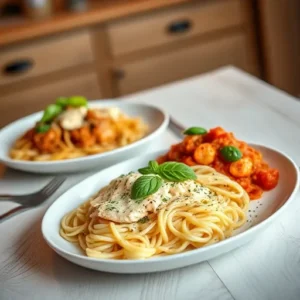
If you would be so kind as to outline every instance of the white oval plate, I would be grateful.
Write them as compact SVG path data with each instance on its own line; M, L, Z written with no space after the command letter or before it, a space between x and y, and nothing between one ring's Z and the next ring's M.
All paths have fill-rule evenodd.
M162 151L150 154L123 162L106 169L89 177L66 192L55 201L46 212L42 222L42 233L49 246L61 256L74 263L94 270L117 273L142 273L164 271L182 267L201 262L212 258L227 252L244 244L256 236L269 225L283 212L296 194L299 183L299 176L298 169L294 162L286 155L276 150L260 145L250 144L255 148L262 152L265 160L273 167L279 169L280 175L280 179L276 188L269 192L265 192L262 198L255 201L251 201L249 209L252 213L248 213L248 222L241 228L235 232L234 236L213 245L173 255L142 260L127 260L99 259L87 257L78 246L67 241L62 238L59 233L60 221L65 214L77 207L102 187L106 185L113 179L121 174L134 170L136 170L140 167L147 165L148 161L167 151Z
M41 118L43 112L38 112L18 120L0 130L0 161L12 168L29 172L40 173L58 173L84 171L96 168L104 168L117 163L150 151L152 146L156 143L158 139L166 129L169 121L169 117L167 113L156 107L143 104L125 102L116 100L107 101L101 100L89 102L89 107L109 107L114 106L118 107L124 112L130 116L139 116L149 125L149 133L143 138L129 145L106 152L98 154L77 158L65 160L40 162L36 161L31 161L13 160L8 155L9 151L16 139L35 124L35 122Z

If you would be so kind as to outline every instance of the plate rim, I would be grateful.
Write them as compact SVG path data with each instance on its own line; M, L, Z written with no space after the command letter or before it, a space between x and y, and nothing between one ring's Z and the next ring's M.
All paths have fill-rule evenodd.
M297 165L293 159L283 151L262 144L252 143L248 143L249 145L254 146L262 147L275 152L280 155L284 156L291 164L295 170L296 179L294 187L288 198L282 206L266 219L243 232L214 244L207 246L175 254L147 259L138 260L130 259L126 260L106 259L102 259L85 256L82 254L75 254L56 246L47 236L45 226L46 220L54 204L67 193L74 189L80 184L87 182L90 178L99 176L99 173L105 172L105 170L111 167L120 165L125 162L130 163L138 158L132 158L118 163L108 167L87 177L75 185L68 189L55 200L47 209L42 219L41 228L42 234L44 239L51 248L56 252L63 253L63 257L69 256L73 259L85 260L89 262L94 262L99 264L112 265L122 265L120 266L136 264L138 265L143 264L150 264L156 262L166 262L166 263L179 258L183 259L188 256L193 255L200 255L202 250L206 251L208 249L213 250L221 245L225 246L229 243L231 243L241 238L241 235L245 239L252 234L271 223L280 215L295 198L295 196L300 188L300 173ZM165 152L167 150L161 149L161 150L148 153L142 157L158 154L157 155Z
M89 161L95 159L101 159L113 155L140 145L152 139L166 129L168 125L170 117L169 113L164 109L160 107L153 105L144 103L128 101L118 100L91 100L87 103L91 108L95 103L95 106L102 104L106 105L121 104L137 106L154 109L161 113L163 117L163 120L155 130L146 136L130 144L105 152L81 157L62 160L48 161L31 161L15 160L10 158L7 153L2 156L0 151L0 162L5 163L13 164L16 166L35 166L39 167L46 166L61 166L78 162ZM3 133L12 128L18 123L37 116L44 111L38 111L22 118L20 118L7 125L0 130L0 140Z

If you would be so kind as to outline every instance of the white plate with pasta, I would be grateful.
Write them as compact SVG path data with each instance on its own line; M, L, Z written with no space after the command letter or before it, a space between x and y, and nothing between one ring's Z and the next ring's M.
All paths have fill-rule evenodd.
M151 146L158 142L160 137L167 128L169 117L167 113L156 107L150 105L124 102L115 100L101 100L99 101L84 102L85 107L69 107L63 109L51 119L51 123L41 123L44 117L48 118L50 113L56 113L55 108L60 107L56 104L50 105L42 112L35 113L11 123L0 131L0 161L12 168L29 172L43 173L77 172L97 168L103 168L136 156L151 150ZM74 96L75 100L82 100L82 96ZM58 97L57 101L62 100Z
M199 263L225 253L248 242L273 222L286 208L295 196L299 183L299 175L297 167L291 158L279 151L264 146L251 144L255 148L261 152L265 160L280 171L280 181L274 190L264 193L261 199L250 201L248 195L236 182L208 167L191 167L196 178L189 177L191 168L175 173L167 166L159 171L153 161L165 151L152 153L117 164L95 174L73 187L57 199L46 212L42 224L42 233L49 246L67 260L84 267L100 271L119 273L142 273L164 271ZM151 186L156 192L147 190L147 196L139 194L143 189L133 189L139 178L153 179ZM129 202L121 199L128 199L128 194L117 193L120 186L125 189L130 186L132 199L141 199ZM174 173L188 176L183 182L172 182ZM116 205L118 199L128 206ZM141 168L146 166L150 160L152 164L138 172ZM149 173L149 169L154 170L154 175Z

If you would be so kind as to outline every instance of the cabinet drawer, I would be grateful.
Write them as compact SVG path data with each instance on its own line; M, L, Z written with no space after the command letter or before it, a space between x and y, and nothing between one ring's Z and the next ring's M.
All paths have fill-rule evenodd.
M233 65L243 69L247 70L247 58L245 38L242 34L236 34L232 36L221 38L215 41L208 42L204 44L196 44L187 48L169 53L159 55L154 57L146 58L144 60L117 65L116 74L122 74L122 76L116 77L116 85L120 95L126 94L160 85L166 83L203 73L225 65Z
M107 29L113 57L129 53L135 51L160 45L185 38L226 28L239 25L243 22L242 17L239 0L211 0L207 1L201 1L162 11L115 22L108 25Z
M58 36L25 44L21 46L15 46L6 48L0 51L0 86L6 84L41 75L66 68L94 61L93 60L93 56L89 32L85 31L82 31L71 34Z
M0 97L0 109L1 113L0 124L0 128L9 123L19 118L40 110L44 110L45 106L54 101L56 97L74 95L83 95L90 99L98 99L101 97L96 74L90 73L62 80L44 85L30 87L25 90L9 94L9 95Z

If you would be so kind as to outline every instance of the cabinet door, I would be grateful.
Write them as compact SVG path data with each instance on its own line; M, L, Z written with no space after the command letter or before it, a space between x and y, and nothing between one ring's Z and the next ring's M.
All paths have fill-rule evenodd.
M17 90L15 93L11 93L5 96L0 97L0 110L1 114L0 123L0 128L9 123L19 118L40 110L42 110L49 104L54 101L56 97L74 95L83 95L90 99L98 99L101 97L96 74L90 73L57 81L43 85L29 87L21 91Z
M0 54L0 87L3 85L14 83L27 79L34 78L53 72L90 63L92 63L94 59L92 50L90 34L88 31L79 31L77 32L55 36L50 38L46 38L31 42L27 42L23 44L19 44L1 49Z
M260 27L262 38L262 50L264 62L265 80L271 84L295 96L300 97L300 36L299 32L300 28L300 0L294 0L277 1L267 0L259 0L258 3L259 7Z
M131 62L121 63L116 66L115 73L115 84L119 95L122 95L149 88L206 72L225 65L232 65L248 71L247 60L247 55L245 37L241 34L236 34L231 36L208 42L204 44L196 44L183 49L163 54L156 55L152 57L146 57L142 60Z
M209 1L194 1L185 5L150 13L113 22L108 25L107 30L110 42L112 55L116 57L133 52L154 47L159 46L193 37L197 35L206 34L233 27L241 27L244 21L241 11L240 0L233 0L219 1L211 0Z

